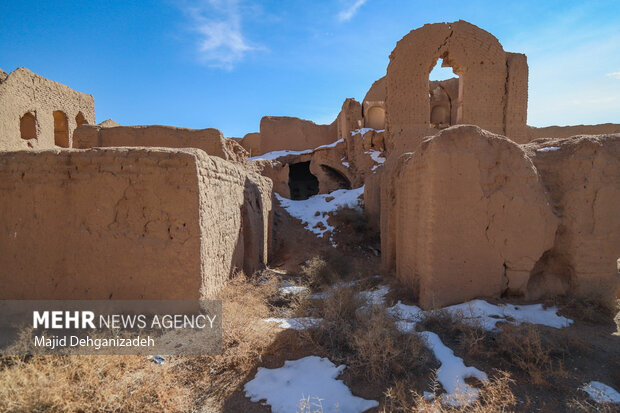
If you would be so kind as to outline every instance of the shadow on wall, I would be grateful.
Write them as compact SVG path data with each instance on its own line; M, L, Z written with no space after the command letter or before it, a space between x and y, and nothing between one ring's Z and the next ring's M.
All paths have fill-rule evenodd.
M337 189L351 189L351 184L348 178L341 173L335 169L329 166L325 165L321 165L321 168L326 175L329 180L333 181L333 182Z

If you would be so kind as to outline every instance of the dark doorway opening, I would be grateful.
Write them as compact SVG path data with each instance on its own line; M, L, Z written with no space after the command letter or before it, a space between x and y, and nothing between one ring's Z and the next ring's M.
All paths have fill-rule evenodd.
M310 161L302 162L291 164L289 164L289 183L290 195L292 200L304 200L314 195L318 194L319 188L319 183L317 178L310 171Z

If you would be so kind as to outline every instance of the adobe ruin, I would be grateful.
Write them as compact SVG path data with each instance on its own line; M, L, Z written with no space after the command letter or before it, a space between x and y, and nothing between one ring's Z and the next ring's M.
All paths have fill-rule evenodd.
M78 92L64 85L47 79L24 68L19 68L7 75L0 69L0 150L49 149L57 147L68 148L72 147L73 133L78 126L85 124L95 124L94 98L90 95Z
M136 148L117 147L82 150L57 150L0 152L0 185L3 235L0 239L3 287L0 291L0 298L5 299L199 299L211 296L237 268L251 273L267 263L270 249L272 200L270 180L198 149Z
M121 126L110 120L95 126L94 98L21 69L0 77L0 203L2 207L0 257L2 298L202 298L212 295L237 268L249 273L267 264L271 253L273 193L298 201L339 189L364 189L364 206L369 225L381 235L381 257L385 274L393 274L412 290L412 298L428 309L482 297L518 296L529 300L561 294L619 293L620 216L615 212L620 201L620 124L538 128L527 126L528 66L525 54L507 52L493 35L467 22L426 24L406 35L393 49L385 76L374 82L361 102L348 97L333 123L323 126L299 118L264 116L259 131L239 139L225 138L218 129L189 129L166 126ZM429 81L429 73L439 59L459 77L441 81Z

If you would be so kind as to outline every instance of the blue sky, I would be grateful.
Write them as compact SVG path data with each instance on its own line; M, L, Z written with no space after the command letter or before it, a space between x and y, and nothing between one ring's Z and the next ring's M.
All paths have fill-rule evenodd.
M331 123L347 96L361 100L373 81L384 75L395 43L411 30L430 22L466 20L494 34L507 51L527 53L530 72L528 124L537 126L620 122L620 2L616 1L445 1L441 2L389 0L273 1L227 0L196 1L174 0L156 1L5 1L0 2L0 68L8 72L22 65L49 78L94 95L98 122L111 118L122 124L166 124L194 128L217 127L227 136L239 136L258 130L260 118L265 115L296 116L322 123Z

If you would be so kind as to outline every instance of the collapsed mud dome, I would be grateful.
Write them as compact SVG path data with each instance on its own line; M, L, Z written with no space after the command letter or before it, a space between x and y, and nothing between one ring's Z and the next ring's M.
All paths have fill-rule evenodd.
M198 410L211 403L224 411L275 411L352 411L405 411L409 408L515 410L616 409L620 400L620 345L613 320L620 289L620 124L539 128L527 126L528 66L526 55L506 51L493 35L465 21L424 25L403 37L392 51L385 76L373 83L361 103L348 97L334 122L325 126L297 118L265 116L258 131L241 138L227 138L217 129L189 129L159 125L121 126L110 120L96 124L94 98L21 68L0 75L0 299L222 299L230 308L224 354L220 359L169 359L163 368L176 379L191 370L202 389L181 385L179 410ZM429 82L429 73L439 59L459 77ZM0 381L19 380L20 364L12 361L0 367ZM32 406L21 396L16 405L1 405L7 410L28 410ZM37 359L25 368L49 369L50 359ZM93 369L124 371L115 364ZM250 340L241 354L239 341ZM213 381L221 390L206 389ZM68 408L80 410L80 400Z

